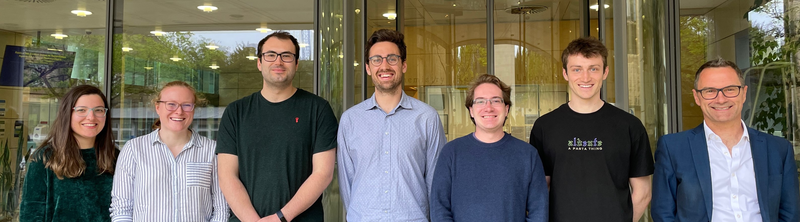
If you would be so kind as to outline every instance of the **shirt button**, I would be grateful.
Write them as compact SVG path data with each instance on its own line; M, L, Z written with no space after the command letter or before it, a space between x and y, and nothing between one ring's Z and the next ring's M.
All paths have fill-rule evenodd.
M385 135L388 135L389 133L390 132L385 132Z
M388 171L386 171L384 172L388 174Z
M737 199L737 195L733 195L733 199Z
M388 190L386 190L385 193L388 193Z
M741 218L741 215L739 214L736 215L737 218Z
M732 177L735 177L736 176L735 173L732 173Z
M384 213L388 213L388 211L386 210L384 210Z
M385 150L385 154L388 154L390 152L386 151Z

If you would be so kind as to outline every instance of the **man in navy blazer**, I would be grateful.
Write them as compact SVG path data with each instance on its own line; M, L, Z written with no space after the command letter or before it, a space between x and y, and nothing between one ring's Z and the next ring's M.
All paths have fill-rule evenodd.
M696 104L701 107L704 117L704 123L694 129L660 137L655 155L655 170L653 180L653 195L651 210L654 221L737 221L742 222L767 221L800 221L799 211L800 191L793 147L787 140L746 127L741 119L741 110L746 97L747 87L743 85L743 74L734 63L720 59L705 62L697 72L693 93Z

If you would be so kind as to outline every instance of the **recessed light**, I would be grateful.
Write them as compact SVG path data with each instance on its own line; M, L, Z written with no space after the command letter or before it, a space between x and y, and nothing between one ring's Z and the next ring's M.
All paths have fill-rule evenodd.
M80 17L86 17L88 15L92 15L92 12L85 10L72 10L71 13L76 15Z
M219 48L220 47L213 44L211 44L206 46L205 47L211 50L215 50Z
M299 43L299 47L303 48L309 46L309 44L305 43Z
M57 39L62 39L68 37L68 35L63 34L59 33L56 33L49 35Z
M248 59L251 60L256 60L258 57L251 55L245 57Z
M183 60L182 59L176 56L175 56L171 58L170 59L170 60L178 62L177 61Z
M197 6L197 8L205 12L210 12L214 11L218 9L219 8L211 5L203 5L201 6Z
M212 69L217 69L220 67L218 66L214 63L215 64L213 64L210 66L208 66Z
M394 20L397 16L397 14L395 13L385 13L382 15L390 20Z
M354 66L358 66L360 64L358 62L354 62Z
M260 28L254 29L261 32L262 33L266 33L270 31L271 31L273 30L265 27Z
M134 50L132 48L128 47L123 47L121 48L123 52L128 52Z
M143 68L147 70L151 70L154 68L152 67L147 66Z
M598 6L596 3L595 5L591 5L590 8L590 9L598 11L596 10L598 10ZM609 8L610 6L608 4L604 4L604 8Z
M150 33L155 35L156 36L163 36L161 35L165 34L167 33L159 30L154 30L156 31L151 31Z

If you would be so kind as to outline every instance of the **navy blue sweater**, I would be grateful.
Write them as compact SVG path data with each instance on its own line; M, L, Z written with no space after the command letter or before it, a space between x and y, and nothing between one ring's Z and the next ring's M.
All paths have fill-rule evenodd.
M536 149L529 144L506 134L500 141L489 144L478 141L472 133L446 144L442 150L435 170L430 198L430 206L431 220L435 222L446 221L538 221L544 222L548 220L548 190L540 158Z

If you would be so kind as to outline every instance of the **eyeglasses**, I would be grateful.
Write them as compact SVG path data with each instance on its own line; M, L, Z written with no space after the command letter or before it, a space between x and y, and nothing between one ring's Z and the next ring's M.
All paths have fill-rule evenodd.
M164 107L169 111L174 111L178 109L178 107L182 107L180 108L185 112L190 112L194 110L195 104L191 103L187 103L181 104L175 102L163 101L156 101L159 103L163 103L167 106Z
M288 63L295 61L296 54L289 52L278 53L269 51L271 52L265 52L261 54L264 61L267 62L272 62L276 61L279 56L283 62Z
M732 86L727 86L723 88L713 88L695 89L695 91L700 93L701 97L707 100L711 100L717 98L719 94L721 91L723 95L728 98L732 98L736 97L740 94L742 86L734 85L730 85Z
M107 115L108 108L100 107L89 108L84 106L79 106L71 108L73 109L75 114L80 117L86 117L90 111L91 112L92 112L95 117L99 118L103 118Z
M479 98L474 100L473 101L473 106L478 107L484 107L488 105L490 105L496 107L501 107L505 105L503 99L499 97L494 97L490 99Z
M382 57L378 55L373 56L368 58L370 65L375 66L380 66L385 58L388 64L392 66L396 65L400 62L401 58L399 55L392 54L385 57Z

